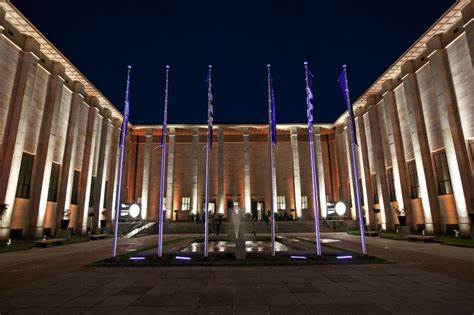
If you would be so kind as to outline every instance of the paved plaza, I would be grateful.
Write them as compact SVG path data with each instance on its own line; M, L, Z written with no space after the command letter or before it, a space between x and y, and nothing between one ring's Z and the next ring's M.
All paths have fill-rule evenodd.
M365 314L472 314L474 310L474 283L471 270L464 269L474 264L474 253L472 249L446 246L435 244L418 244L374 238L368 239L369 251L392 261L384 264L309 266L253 267L206 267L126 268L82 267L88 263L109 256L111 240L105 240L51 248L0 254L0 270L2 277L0 288L0 314L36 313L59 314L149 314ZM121 242L120 252L152 244L156 237L150 236ZM357 237L334 233L327 235L342 240L337 246L348 249L357 245ZM433 267L436 261L443 263L449 262L458 276L446 272L449 266L438 269ZM407 255L397 255L400 250L405 250Z

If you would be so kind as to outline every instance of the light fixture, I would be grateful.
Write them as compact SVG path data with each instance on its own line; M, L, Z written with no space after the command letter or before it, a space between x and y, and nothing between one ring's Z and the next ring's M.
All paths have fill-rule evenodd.
M343 216L346 212L346 205L342 202L340 201L336 203L335 208L336 213L340 216Z
M343 259L350 259L354 258L350 255L346 255L342 256L338 256L335 258L340 259L342 260Z
M134 257L130 257L129 260L136 261L142 261L146 259L146 257L140 256L136 256Z
M182 256L175 256L176 261L177 260L181 260L190 261L191 259L190 257Z
M295 259L307 259L307 257L305 256L292 255L291 257L290 255L290 258Z
M134 218L138 217L140 213L140 206L137 204L132 204L131 206L130 204L129 211L129 215Z

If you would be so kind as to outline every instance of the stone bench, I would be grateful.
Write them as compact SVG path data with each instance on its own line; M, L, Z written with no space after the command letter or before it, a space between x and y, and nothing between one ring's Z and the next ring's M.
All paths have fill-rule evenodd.
M418 235L409 235L408 238L408 240L412 242L417 241L422 241L426 243L429 242L433 242L435 241L435 237L434 236Z
M90 236L90 240L94 240L105 239L107 237L106 234L93 234L91 235Z
M62 238L59 238L55 239L47 239L35 241L36 246L38 247L42 247L44 248L48 246L49 245L60 245L67 240Z

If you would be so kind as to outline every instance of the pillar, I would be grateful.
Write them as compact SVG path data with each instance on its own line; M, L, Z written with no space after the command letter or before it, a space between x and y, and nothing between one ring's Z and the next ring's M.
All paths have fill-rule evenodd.
M192 210L191 208L193 214L197 214L198 208L198 165L199 143L199 129L194 127L192 137L192 157L191 164L192 162L191 177L192 182L191 195L191 204Z
M73 177L74 175L77 140L79 114L79 110L84 99L83 92L84 94L84 86L78 81L73 81L73 92L71 100L70 111L67 128L61 171L58 193L58 198L56 210L56 226L53 228L58 228L62 219L63 219L65 210L69 209L71 198Z
M350 211L351 217L351 219L355 220L357 219L356 210L356 206L354 188L355 190L354 180L358 180L359 179L354 179L354 174L352 164L351 152L352 152L350 136L349 126L347 123L347 126L344 130L344 135L346 152L347 166L347 174L349 174L349 192L351 203Z
M411 60L402 65L403 82L408 113L407 117L410 119L411 137L414 152L415 162L419 185L425 224L425 233L432 234L435 232L434 222L441 223L441 217L437 191L437 185L433 169L430 150L428 140L426 126L423 114L421 99L415 72L414 61ZM435 230L440 230L438 225Z
M174 128L169 128L168 137L169 137L168 146L167 176L166 179L167 183L166 194L166 219L171 220L173 216L173 211L174 211L173 207L174 191L173 189L174 185L174 168L175 146L175 133Z
M244 175L244 190L245 212L247 213L251 213L251 198L250 175L250 169L249 146L249 132L248 128L244 128L243 133L243 153Z
M367 142L365 124L363 115L359 115L355 120L358 127L356 131L359 147L359 161L361 172L360 172L362 180L362 189L366 222L370 229L375 229L375 214L373 210L374 203L373 202L373 194L369 161Z
M386 92L383 96L384 101L384 105L387 111L388 116L392 131L393 143L390 147L392 160L396 197L399 209L404 211L408 225L414 230L416 230L415 216L412 209L411 202L410 184L402 136L395 94L393 90L395 85L392 79L386 81L383 85Z
M92 218L92 232L96 234L100 226L100 219L104 208L105 194L105 190L107 171L108 162L106 154L109 147L109 133L111 122L111 112L107 109L101 109L100 114L102 121L100 133L100 143L98 147L98 161L97 166L96 181L94 189L94 195L95 197L93 207L94 216Z
M90 185L92 176L95 145L95 129L97 112L99 111L99 100L95 97L91 97L87 99L88 111L86 131L86 135L84 144L83 153L82 164L79 182L77 213L78 217L76 221L77 223L75 229L77 233L85 234L87 230L88 216L89 211Z
M49 80L39 135L37 145L35 157L32 170L29 207L30 211L30 223L28 231L24 231L27 236L42 237L44 220L46 209L52 162L54 152L57 122L57 116L60 109L61 103L62 92L64 81L61 76L64 76L64 68L59 62L54 62Z
M290 135L290 139L292 154L293 176L294 192L294 196L296 212L296 218L300 219L302 217L301 200L301 184L300 165L299 161L298 138L297 128L291 128Z
M25 114L24 109L31 101L34 83L36 76L36 69L39 58L34 52L40 51L40 45L32 37L25 37L25 41L22 49L8 113L8 118L6 124L0 155L0 162L2 166L0 169L0 203L7 205L7 209L3 214L0 221L0 239L6 239L9 237L10 227L18 180L23 151L25 133L25 119L21 119Z
M143 166L143 171L141 193L141 219L145 221L148 217L148 204L150 187L149 182L150 184L151 157L153 136L152 135L152 129L147 129L145 136L145 146Z
M218 130L218 149L217 176L217 191L218 211L220 214L224 214L225 207L224 192L224 136L223 127L219 125Z
M114 118L112 121L112 131L111 140L110 144L108 157L109 161L108 173L109 183L107 194L105 197L105 208L107 209L106 220L106 228L111 231L112 230L113 220L115 217L115 213L116 207L115 207L118 179L118 171L119 145L121 133L121 120L118 118Z
M470 236L470 224L468 216L468 212L473 206L473 202L471 194L472 187L471 185L472 177L466 145L459 114L458 106L448 60L446 49L443 47L441 33L431 38L427 44L429 54L428 58L433 80L435 91L438 91L436 99L438 106L445 114L440 119L447 160L453 191L455 201L459 227L461 235L466 236Z
M343 128L337 125L335 132L336 132L335 136L337 157L338 178L339 186L338 194L339 198L339 201L343 201L347 206L349 198L347 188L347 172L346 161L347 161L346 157L347 153L344 139Z
M320 128L314 128L318 132L314 136L316 164L318 175L319 198L320 206L320 215L324 220L327 216L327 199L325 181L324 163L323 156L321 137Z
M373 152L373 156L375 165L377 183L376 188L378 192L381 217L382 230L394 231L394 223L392 209L391 209L389 193L387 183L386 167L384 158L384 154L381 140L379 120L377 112L377 106L375 103L374 98L372 95L368 101L368 112L371 136Z

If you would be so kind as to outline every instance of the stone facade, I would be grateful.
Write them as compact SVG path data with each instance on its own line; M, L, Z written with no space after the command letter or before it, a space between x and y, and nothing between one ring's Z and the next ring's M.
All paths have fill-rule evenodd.
M348 205L347 219L356 220L354 183L351 165L356 162L360 168L361 198L366 225L392 231L404 221L414 232L451 233L455 230L466 236L471 233L474 213L473 175L474 171L474 42L473 1L460 0L354 103L358 144L357 161L351 161L346 112L334 124L316 125L315 139L321 218L326 220L328 205L341 201ZM26 27L19 28L22 17L10 3L0 0L0 203L8 205L0 219L0 240L11 236L39 237L68 227L78 233L110 227L115 213L118 158L117 150L122 117L116 109L23 18ZM216 125L210 161L210 208L225 215L232 210L244 213L259 213L260 218L272 208L267 125ZM206 125L170 125L167 147L165 218L170 221L189 220L191 214L203 212ZM313 214L309 143L305 124L278 125L278 145L275 149L276 190L278 208L295 219L312 220ZM142 204L141 220L157 220L161 147L161 126L130 125L126 145L122 202Z

